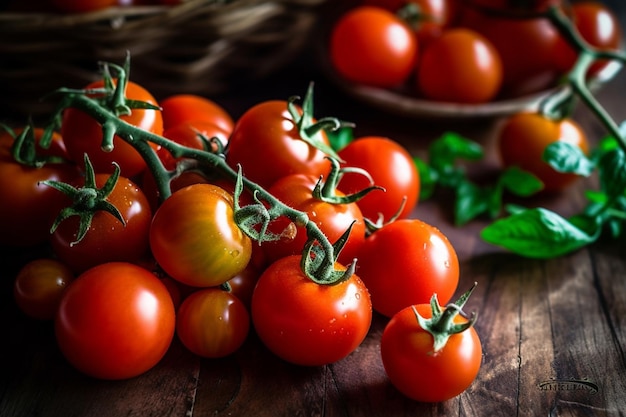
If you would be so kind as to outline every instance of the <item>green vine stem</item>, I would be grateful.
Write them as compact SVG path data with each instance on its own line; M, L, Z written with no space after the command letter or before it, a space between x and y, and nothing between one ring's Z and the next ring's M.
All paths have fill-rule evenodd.
M186 158L198 163L190 165L195 169L208 169L219 172L235 182L235 221L244 232L261 244L265 240L271 240L277 238L266 232L269 221L280 216L286 216L295 223L305 227L309 243L303 252L303 271L307 277L320 284L332 285L349 278L354 271L354 262L345 271L335 269L334 262L345 240L332 244L315 223L310 221L306 213L290 208L259 185L242 176L240 172L233 169L227 164L223 154L183 146L161 136L141 129L118 118L116 114L102 105L100 101L89 96L89 91L66 89L62 88L56 91L63 95L58 112L69 107L76 108L86 113L102 126L103 134L102 150L110 149L113 137L117 136L135 148L145 161L156 181L161 200L168 198L171 194L170 185L171 180L181 173L181 169L170 171L166 169L150 145L152 143L165 148L176 158ZM251 191L256 202L247 206L239 207L238 198L244 188ZM118 84L126 82L125 72L119 67Z

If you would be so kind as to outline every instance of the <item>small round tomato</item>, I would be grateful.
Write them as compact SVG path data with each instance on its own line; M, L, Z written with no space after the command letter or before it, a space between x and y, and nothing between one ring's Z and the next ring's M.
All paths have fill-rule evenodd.
M201 150L215 145L203 142L202 136L208 140L217 138L223 148L227 147L229 132L211 122L197 121L195 122L183 122L164 130L163 137L183 146ZM167 149L162 147L157 150L157 154L167 169L174 169L177 161Z
M94 213L90 226L83 238L77 242L80 220L80 216L71 216L62 221L50 237L51 246L56 256L78 274L98 264L114 261L136 262L144 256L149 250L148 238L152 216L152 210L148 201L142 190L132 181L127 178L120 176L111 193L107 196L106 200L118 209L126 224L121 222L109 212L101 210ZM96 187L100 188L109 180L110 174L95 174ZM79 188L84 185L84 181L74 181L75 186Z
M617 17L609 7L601 2L595 1L582 1L571 4L571 18L580 35L592 46L602 50L618 50L621 43L622 35L620 23ZM558 54L555 55L557 62L557 66L564 72L570 71L577 59L577 54L573 47L567 43L563 38L560 38L561 43L558 48ZM595 62L590 68L587 75L592 76L596 74L605 67L609 62Z
M14 298L19 308L27 315L33 318L41 320L52 320L56 313L60 301L64 291L69 284L74 278L73 272L64 264L58 260L52 259L40 258L29 262L21 268L16 278L14 285Z
M475 31L465 28L454 28L446 31L439 37L431 42L423 52L418 66L416 78L417 90L427 98L436 101L460 103L483 103L494 99L499 92L502 84L503 74L502 64L499 54L490 41Z
M369 331L372 318L371 302L367 289L358 276L353 275L348 279L332 285L319 285L303 274L300 266L301 256L293 255L279 260L269 266L260 277L252 297L252 320L257 333L265 346L277 356L291 363L307 366L317 366L333 363L347 356L359 346ZM336 270L346 270L339 264L335 264Z
M251 240L234 222L233 196L221 188L211 184L194 184L176 192L163 202L154 215L150 231L150 245L155 260L168 275L184 284L196 287L218 286L240 273L247 265L251 257Z
M413 306L408 306L393 316L384 329L380 345L382 361L387 375L394 386L407 397L421 402L442 402L457 396L469 387L478 374L482 360L482 345L474 327L470 327L459 333L451 334L444 347L434 353L433 335L423 329L418 322L415 311L426 320L432 318L432 310L430 304L421 304ZM468 321L460 315L456 315L453 320L459 324Z
M409 26L398 17L389 11L382 8L369 6L358 6L345 13L334 25L330 38L329 53L332 66L340 76L352 82L385 88L395 87L404 83L412 72L418 55L418 42L415 34Z
M341 263L347 265L356 257L359 248L365 238L365 223L360 209L357 203L335 203L316 198L313 194L318 178L311 176L297 174L284 177L276 182L268 189L269 193L291 208L298 210L307 214L310 220L315 223L330 242L336 242L352 224L351 233L337 259ZM281 240L264 242L261 246L269 263L282 257L302 253L308 237L305 226L296 226L292 233L286 233ZM293 224L291 220L281 216L270 224L270 229L273 233L281 234ZM340 197L345 196L341 191L335 189L335 196Z
M234 121L228 112L220 105L214 101L205 97L193 94L178 94L167 97L159 102L162 109L163 123L165 131L182 123L210 123L216 126L228 135L232 132Z
M241 165L244 177L266 188L283 176L300 173L315 176L326 175L330 169L330 163L326 158L326 154L303 140L293 118L288 109L288 102L279 100L272 100L259 103L250 108L237 120L229 141L229 147L226 157L228 164L234 169ZM323 130L317 133L319 141L329 147L329 142L326 134ZM298 110L302 114L301 108L294 104Z
M359 137L350 143L338 153L344 161L343 166L361 168L370 174L375 185L383 187L386 191L376 190L372 191L357 202L363 216L373 221L377 221L381 214L385 220L389 220L402 208L398 218L407 218L417 204L420 187L420 178L412 157L406 148L389 138L373 136ZM349 172L344 174L338 186L346 194L356 193L370 186L369 180L364 175Z
M437 228L418 219L402 219L385 225L371 234L362 245L358 258L357 271L370 292L374 310L388 317L392 316L405 307L413 304L428 303L433 293L437 294L440 300L446 304L456 290L459 278L459 261L455 250L445 235Z
M543 182L545 191L552 192L561 190L572 183L580 177L574 174L558 172L543 160L543 154L547 146L553 142L562 141L579 147L584 153L588 152L589 146L587 138L582 129L574 120L567 118L560 120L555 120L538 113L526 112L514 115L507 119L501 129L498 136L498 150L502 161L505 167L516 166L535 175Z
M231 354L241 347L247 337L250 325L249 313L242 302L231 293L215 288L199 290L189 295L182 303L177 312L176 333L185 347L198 356L210 358L221 358Z
M175 326L175 310L167 288L153 273L134 264L118 262L99 265L86 271L68 286L61 300L55 319L55 333L59 348L67 360L80 371L95 378L115 380L131 378L147 371L156 365L166 353L174 336Z
M116 136L113 140L113 150L107 152L102 149L103 134L101 125L90 116L79 109L67 108L63 113L61 133L71 159L81 166L84 164L84 155L87 154L96 172L112 173L114 161L119 165L123 176L131 178L145 170L146 163L139 152L121 138ZM120 119L135 126L158 135L163 134L163 122L161 112L157 110L147 109L133 109L129 115L119 115ZM142 101L156 106L157 102L150 92L134 82L128 81L125 92L126 99ZM102 88L105 83L101 80L87 85L85 89ZM151 143L154 149L159 147Z

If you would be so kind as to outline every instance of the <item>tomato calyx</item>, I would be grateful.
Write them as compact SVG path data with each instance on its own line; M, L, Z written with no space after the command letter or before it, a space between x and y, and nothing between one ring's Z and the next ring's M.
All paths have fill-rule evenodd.
M314 121L313 96L314 83L312 81L309 85L301 106L302 113L297 109L296 102L301 98L298 96L292 96L287 101L288 111L296 125L299 134L302 140L326 154L341 161L341 159L332 147L327 145L319 136L322 131L337 131L342 128L352 126L351 123L345 122L333 117L327 117Z
M40 168L48 163L63 163L68 161L58 156L49 155L47 156L40 155L37 151L37 145L48 150L52 140L52 131L46 130L38 142L35 133L35 129L29 122L18 135L9 127L3 124L0 125L0 128L4 129L10 135L15 139L11 147L11 154L14 160L20 164L35 168Z
M69 196L74 201L72 205L63 209L59 214L51 227L50 233L53 233L63 221L72 216L80 216L79 229L77 233L76 240L70 243L70 246L74 246L83 239L90 227L93 218L96 212L100 211L104 211L112 215L125 226L126 222L118 209L106 199L114 189L120 174L120 169L118 165L114 163L114 170L112 174L100 189L97 188L94 169L86 154L85 157L85 186L78 188L66 183L55 181L43 181L42 184L53 187Z
M433 336L433 354L435 354L444 348L450 336L460 333L473 326L477 318L477 314L473 311L469 317L462 309L476 286L476 281L469 290L460 296L458 300L453 303L448 304L443 310L439 303L436 294L433 295L430 301L432 312L432 317L428 319L422 317L414 306L411 307L420 326L420 327L429 333ZM458 314L467 319L467 321L460 323L455 323L454 320Z
M366 170L356 167L347 167L341 168L338 160L331 157L326 157L331 163L331 169L325 181L320 177L313 190L313 198L333 204L348 204L356 202L373 190L386 190L382 187L375 185L372 177ZM342 177L346 173L356 173L364 176L369 180L370 186L351 194L338 194L337 189Z

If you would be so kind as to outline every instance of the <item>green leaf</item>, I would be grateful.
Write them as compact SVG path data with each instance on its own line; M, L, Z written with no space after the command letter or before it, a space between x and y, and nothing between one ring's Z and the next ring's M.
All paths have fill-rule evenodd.
M620 149L615 149L604 154L599 161L600 183L602 190L606 193L609 200L615 199L619 196L623 195L626 188L626 158L623 151Z
M458 134L453 132L446 132L439 138L433 142L429 148L430 160L431 165L437 168L453 165L457 159L472 160L478 160L484 157L484 152L482 147L477 143L465 138Z
M587 158L583 151L577 146L564 142L553 142L545 148L543 155L543 160L550 164L557 171L565 173L572 173L583 176L589 176L595 168L595 164L591 160Z
M544 185L539 178L532 174L517 167L509 167L503 171L499 179L499 184L508 191L518 196L526 197L534 194L542 189Z
M420 201L426 200L431 197L434 193L436 189L438 182L439 177L437 171L432 168L423 160L418 157L413 158L414 163L419 175L420 181L420 195L419 197Z
M481 231L481 237L487 242L507 249L520 255L532 258L546 259L560 256L569 253L595 241L599 233L599 229L593 236L586 233L559 215L543 208L533 208L515 214L503 219L494 222Z
M470 182L464 181L457 189L455 204L455 224L459 226L463 225L482 214L488 212L492 212L490 193L486 190L481 188Z

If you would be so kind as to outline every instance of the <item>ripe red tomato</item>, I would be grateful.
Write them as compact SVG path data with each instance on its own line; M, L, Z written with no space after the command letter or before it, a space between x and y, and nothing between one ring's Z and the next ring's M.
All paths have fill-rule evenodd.
M247 265L251 257L251 239L243 233L234 221L233 196L221 188L211 184L194 184L178 191L165 200L153 216L149 239L154 258L167 274L184 284L196 287L218 286L240 273Z
M108 153L101 149L103 133L101 125L87 114L75 108L69 108L64 111L61 128L61 134L66 145L68 153L73 161L83 167L84 155L87 154L96 172L112 173L114 161L121 167L121 174L127 178L131 178L145 170L146 163L139 153L129 144L119 137L115 137L113 141L114 149ZM132 109L131 114L119 116L121 120L145 130L159 135L163 134L163 122L161 112L156 110L146 109ZM134 82L128 81L125 93L126 98L149 103L153 105L158 104L150 92ZM85 89L99 88L103 87L103 80L88 84ZM152 144L155 149L159 148Z
M207 123L211 123L215 125L228 135L232 132L234 122L230 114L220 105L214 101L203 96L192 94L178 94L167 97L159 102L162 109L163 123L165 131L182 123L189 122L193 125L198 122Z
M210 145L203 142L202 136L208 140L216 138L220 141L221 145L225 148L228 143L229 132L217 125L211 122L199 121L193 122L183 122L178 124L163 131L163 137L183 146L201 150ZM157 154L167 169L174 169L177 161L167 149L162 147L157 150ZM216 150L213 147L206 150Z
M365 225L363 217L357 203L339 204L324 201L313 196L313 190L318 180L316 177L299 174L295 174L281 178L269 188L268 192L285 204L308 215L310 220L316 224L332 244L338 240L350 226L354 223L349 237L337 260L344 265L350 264L356 256L359 248L365 238ZM272 262L282 257L290 255L301 254L308 237L304 226L296 226L294 232L280 240L264 242L261 247L266 255L268 261ZM292 221L282 216L271 223L270 230L274 233L279 234L289 227ZM341 196L345 195L337 189L336 195Z
M304 275L300 267L301 256L294 255L281 259L270 265L260 277L252 297L252 318L257 334L269 350L284 360L298 365L315 366L333 363L345 357L355 350L365 338L370 327L372 316L371 302L367 289L358 276L354 275L342 282L332 285L321 285L314 282ZM346 269L339 264L335 264L336 269Z
M359 137L350 143L338 153L344 161L344 166L362 168L370 174L375 185L383 187L386 191L374 190L357 202L364 217L375 222L382 213L384 220L390 220L400 209L404 198L406 198L405 204L398 218L407 218L417 204L420 187L420 178L412 157L406 148L389 138L373 136ZM338 186L344 193L350 194L363 190L370 185L368 179L362 175L354 173L345 173Z
M209 288L196 291L189 295L182 303L177 312L176 327L176 333L185 347L198 356L210 358L218 358L228 356L240 348L248 335L250 323L249 314L242 301L231 293L215 288Z
M470 327L464 331L450 336L443 348L433 354L433 336L420 326L412 306L408 306L393 316L384 329L381 341L381 356L385 370L392 384L407 397L421 402L442 402L457 396L469 387L479 372L482 359L482 345L474 327ZM427 319L433 317L430 304L419 304L414 307L421 316ZM468 321L458 314L454 319L454 323L462 323Z
M544 191L553 192L561 190L580 177L574 174L557 172L548 163L543 160L543 154L547 146L553 142L562 141L577 146L586 154L589 149L588 141L582 129L574 120L567 118L560 120L553 120L541 114L529 112L514 115L507 119L502 127L498 136L498 151L505 167L516 166L537 176L544 184Z
M59 303L65 289L74 280L74 274L66 265L59 261L54 259L41 258L29 262L23 266L16 277L14 284L14 298L18 306L26 315L39 320L51 320L55 317Z
M600 2L594 1L582 1L571 4L571 18L580 35L591 45L602 50L618 50L620 46L622 37L622 32L620 23L617 17L611 9L606 5ZM558 67L562 72L566 72L570 70L576 61L578 56L575 50L561 37L556 58ZM595 62L590 68L587 75L593 76L607 66L608 62Z
M239 163L242 167L243 175L250 180L266 188L283 176L298 173L316 176L325 175L330 171L330 162L325 158L326 154L303 140L288 109L286 101L271 100L262 102L250 108L237 120L229 141L229 149L225 159L231 167L236 168ZM319 131L319 140L329 147L329 142L325 131Z
M459 264L456 251L445 235L438 229L418 219L403 219L385 225L368 237L362 245L358 258L357 271L370 292L374 310L390 318L400 310L412 304L428 303L435 292L444 305L448 302L456 290L459 278Z
M167 288L154 274L134 264L114 262L97 266L81 274L66 290L61 300L54 323L56 337L60 350L68 361L80 371L95 378L115 380L130 378L146 372L158 363L166 353L174 336L175 324L175 310Z
M329 49L330 61L333 67L341 77L353 82L384 88L396 87L404 83L412 72L418 55L418 44L416 36L410 27L398 17L389 11L382 8L369 6L357 6L346 13L335 23L331 33Z
M502 85L503 75L502 63L498 52L490 41L475 31L464 28L453 28L446 31L439 37L431 42L423 52L418 66L416 79L417 90L427 98L432 100L459 103L483 103L494 99L499 92Z
M498 5L495 12L488 9L481 9L474 7L469 3L464 3L459 19L459 25L473 30L479 33L489 40L495 48L501 59L503 76L501 93L501 97L516 97L536 92L554 86L561 74L554 64L554 57L558 49L559 32L549 19L544 17L534 17L520 18L519 14L509 17L498 12ZM497 4L502 3L498 0Z
M99 264L114 261L138 262L149 250L148 238L152 216L152 212L149 202L141 189L132 181L124 177L120 176L113 190L106 199L110 203L118 209L126 224L122 223L110 213L105 211L98 211L94 214L89 228L85 236L76 243L80 220L78 216L71 216L60 223L50 238L52 248L57 257L74 271L79 273ZM109 178L110 174L95 174L96 188L101 188ZM73 181L74 186L78 188L85 186L85 180Z

